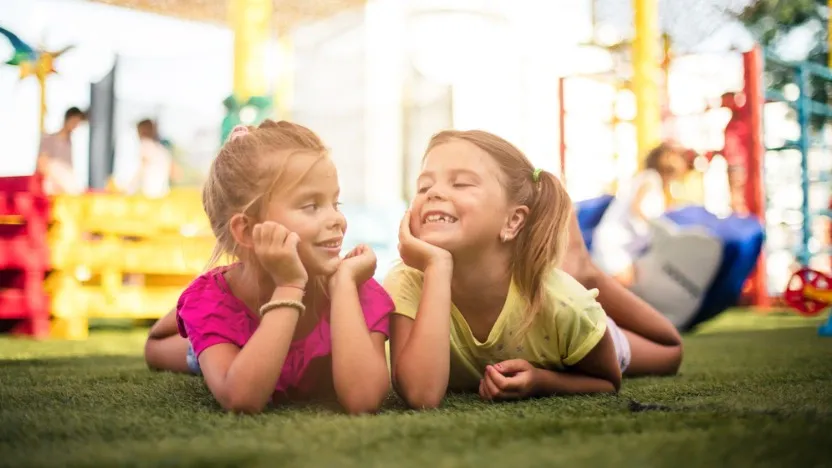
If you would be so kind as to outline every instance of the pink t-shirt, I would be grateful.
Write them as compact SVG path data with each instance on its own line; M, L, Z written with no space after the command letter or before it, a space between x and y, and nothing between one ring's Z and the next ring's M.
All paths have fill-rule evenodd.
M181 295L177 305L177 318L180 335L189 339L194 352L197 357L207 348L220 343L230 343L242 348L253 335L259 324L259 318L241 301L232 294L223 274L228 268L216 268L196 278ZM306 337L292 342L276 386L276 392L298 391L305 394L317 384L304 376L312 362L319 358L328 358L331 353L331 335L329 321L329 306L320 312L320 320ZM368 329L372 332L379 332L389 337L389 313L395 308L392 300L385 290L375 280L370 279L359 287L359 299Z

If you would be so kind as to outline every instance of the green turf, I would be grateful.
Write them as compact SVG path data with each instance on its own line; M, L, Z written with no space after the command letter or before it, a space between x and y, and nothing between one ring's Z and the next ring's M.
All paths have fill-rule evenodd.
M832 440L832 338L818 338L815 321L785 317L761 319L734 313L708 325L702 334L687 337L685 364L679 377L626 380L619 396L565 397L504 404L486 404L473 397L451 397L440 411L408 412L392 396L383 414L351 418L321 407L281 408L253 418L222 414L198 378L150 373L141 361L142 332L95 332L87 342L37 342L0 338L0 466L86 465L287 466L510 466L631 466L773 466L794 467L829 466Z

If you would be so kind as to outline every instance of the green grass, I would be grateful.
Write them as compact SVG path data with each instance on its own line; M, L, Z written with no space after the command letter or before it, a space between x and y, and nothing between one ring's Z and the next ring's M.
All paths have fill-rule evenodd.
M442 409L428 412L407 411L393 396L380 416L348 417L322 407L278 408L260 416L242 417L222 413L198 378L147 372L140 356L144 331L96 332L86 342L39 342L2 338L0 346L0 466L103 465L146 466L393 466L584 466L775 466L792 467L829 466L829 445L832 441L832 338L818 338L815 321L786 316L761 318L735 313L719 319L697 335L687 337L685 363L678 377L626 380L620 396L559 397L515 403L487 404L467 396L450 397ZM649 406L647 411L636 411L632 401Z

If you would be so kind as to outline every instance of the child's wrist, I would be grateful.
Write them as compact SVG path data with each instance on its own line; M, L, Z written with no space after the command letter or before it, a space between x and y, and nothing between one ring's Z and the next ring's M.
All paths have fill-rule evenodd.
M431 258L428 262L425 268L425 272L427 275L428 270L435 271L450 273L453 271L453 257L449 254L446 256L436 256Z
M329 278L329 285L331 289L340 287L346 285L354 287L357 287L356 282L352 275L348 272L339 270Z
M547 376L550 380L552 376L546 375L549 371L535 367L531 371L529 395L527 396L550 396L552 393L547 384L546 385Z
M294 281L285 281L275 280L275 288L291 288L300 290L305 291L307 285L307 281L300 280Z
M272 297L272 299L300 300L304 297L305 293L305 288L295 285L287 285L277 285L274 290Z

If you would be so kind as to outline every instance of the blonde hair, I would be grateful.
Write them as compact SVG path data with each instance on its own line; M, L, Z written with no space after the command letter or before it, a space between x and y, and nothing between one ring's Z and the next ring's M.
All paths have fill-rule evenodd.
M300 152L317 154L319 158L327 157L328 152L320 138L308 128L290 122L266 120L257 127L239 127L233 131L212 163L202 192L203 206L217 242L206 268L214 267L223 257L240 260L236 244L230 230L230 221L236 213L249 213L259 220L278 187L285 189L288 181L283 180L287 164L292 155Z
M533 323L548 300L546 280L552 269L560 265L568 243L568 223L572 208L572 203L561 182L551 173L542 171L535 178L535 168L519 149L507 141L493 134L480 130L460 131L447 130L434 135L429 143L426 154L437 146L456 140L462 140L473 144L489 154L500 168L501 182L510 200L514 203L527 206L529 210L525 223L515 240L511 266L514 279L521 294L528 302L527 313L520 327L518 335L524 334Z

